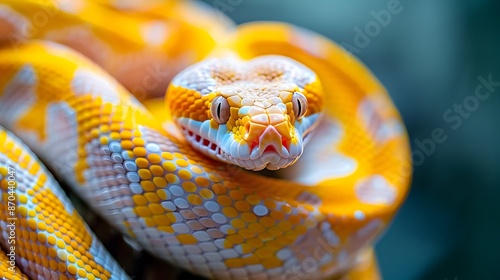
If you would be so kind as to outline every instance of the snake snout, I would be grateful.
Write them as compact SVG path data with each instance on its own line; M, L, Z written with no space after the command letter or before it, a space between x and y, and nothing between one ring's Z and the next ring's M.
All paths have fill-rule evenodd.
M275 154L281 157L289 157L289 145L291 137L289 130L285 131L280 131L273 125L263 126L259 126L261 133L255 137L252 138L248 137L245 139L249 144L251 156L250 156L251 160L261 156L264 154ZM252 129L252 125L250 125L250 129Z

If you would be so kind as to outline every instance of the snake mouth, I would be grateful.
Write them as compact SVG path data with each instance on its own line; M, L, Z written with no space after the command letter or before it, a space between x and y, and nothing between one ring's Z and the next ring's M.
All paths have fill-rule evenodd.
M278 153L275 147L273 146L267 146L264 151L263 153Z
M291 157L289 148L286 147L282 145L279 145L274 143L272 144L267 144L269 145L259 147L259 145L256 146L250 149L250 153L249 158L252 160L257 160L257 159L265 156L268 159L272 157L283 158L287 158Z
M187 139L195 149L199 150L211 157L225 162L237 165L248 170L258 171L266 168L271 170L275 170L286 167L295 161L296 159L287 155L289 155L288 151L285 147L281 147L281 154L275 145L269 145L260 151L258 148L253 149L247 158L244 158L233 156L228 152L224 151L220 146L206 138L182 125L181 124L180 128Z

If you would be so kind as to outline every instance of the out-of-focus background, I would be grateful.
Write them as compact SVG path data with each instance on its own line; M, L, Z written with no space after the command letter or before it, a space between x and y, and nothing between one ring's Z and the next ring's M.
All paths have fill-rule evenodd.
M415 161L413 185L409 196L390 229L379 241L376 249L384 279L499 279L498 270L500 259L500 169L500 121L500 83L500 53L500 2L495 0L364 0L356 1L334 0L204 0L207 4L220 8L237 23L260 20L284 21L316 31L341 44L367 65L388 89L406 124L410 137ZM392 14L390 20L380 21L381 15L392 2L399 2L398 13ZM430 144L434 129L442 129L446 135L446 142ZM478 94L483 100L476 98L476 87L483 84ZM374 27L377 17L379 28Z

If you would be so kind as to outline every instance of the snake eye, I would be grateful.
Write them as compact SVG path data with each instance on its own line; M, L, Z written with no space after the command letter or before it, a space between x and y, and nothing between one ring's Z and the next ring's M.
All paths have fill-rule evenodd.
M306 97L301 93L299 92L294 92L292 97L293 109L296 119L298 119L304 116L307 111L307 107L308 105Z
M220 96L218 96L212 101L211 110L211 114L214 119L218 124L222 124L226 123L229 119L230 113L230 107L227 101L224 97Z

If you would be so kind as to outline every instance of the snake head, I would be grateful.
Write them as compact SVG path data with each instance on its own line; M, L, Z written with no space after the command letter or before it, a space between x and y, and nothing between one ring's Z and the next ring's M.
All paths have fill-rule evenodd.
M187 139L195 149L213 158L251 170L269 169L274 170L287 167L299 159L309 138L322 114L323 95L320 83L315 73L303 65L289 58L278 56L261 56L245 62L235 58L214 58L195 64L177 75L172 82L167 93L167 101L172 117Z

